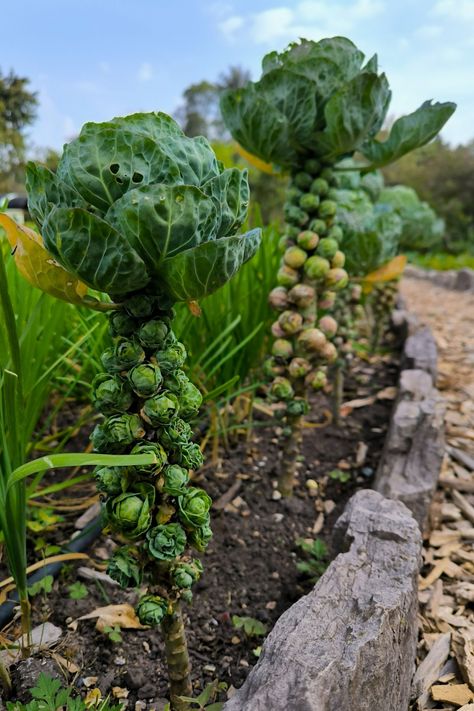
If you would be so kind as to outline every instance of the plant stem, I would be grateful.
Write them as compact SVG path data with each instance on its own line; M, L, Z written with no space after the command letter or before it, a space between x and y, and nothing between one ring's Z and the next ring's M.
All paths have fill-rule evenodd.
M12 688L12 684L10 675L5 665L0 661L0 681L3 686L5 692L5 696L10 695Z
M288 425L291 429L291 434L285 440L283 449L280 473L278 481L278 489L283 496L287 497L292 495L295 483L295 474L297 458L299 454L302 440L302 422L303 418L301 416L293 418L288 418Z
M21 618L22 640L21 651L23 659L28 658L30 654L31 640L31 606L27 597L25 598L20 599Z
M340 412L342 403L344 387L344 373L342 364L337 364L334 369L333 392L333 420L336 425L340 425Z
M161 627L165 642L165 650L170 682L170 687L171 709L174 711L185 711L189 708L189 704L180 700L180 696L191 696L192 692L192 687L190 675L190 664L182 612L179 604L176 606L172 615L167 615L161 624Z

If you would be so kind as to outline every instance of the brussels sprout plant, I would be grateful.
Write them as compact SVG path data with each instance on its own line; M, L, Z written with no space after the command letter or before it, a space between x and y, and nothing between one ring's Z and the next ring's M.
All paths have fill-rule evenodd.
M225 122L236 141L249 153L290 173L291 177L284 209L287 226L281 243L285 249L275 288L270 295L270 304L281 313L271 329L275 339L266 372L273 381L270 387L270 396L281 403L277 411L282 419L285 442L279 484L281 493L288 496L292 492L301 432L301 420L307 408L305 394L307 387L319 390L326 383L326 367L338 358L334 342L334 324L325 330L320 318L333 306L336 294L348 284L344 252L339 248L345 232L334 222L337 209L336 178L339 162L358 151L368 160L367 170L388 164L434 137L455 109L454 103L425 103L413 113L395 121L386 140L381 143L376 137L382 126L389 107L391 93L385 74L379 74L376 55L364 64L364 55L348 38L336 37L317 42L302 40L281 53L272 52L263 58L261 79L242 88L225 91L220 102Z
M204 461L199 445L193 442L190 421L197 414L203 398L182 369L186 360L186 348L173 334L173 303L200 299L224 284L256 252L260 237L259 229L236 236L247 214L249 195L246 173L236 169L223 169L205 138L188 138L171 118L161 113L142 113L98 124L86 123L77 139L66 145L56 175L41 165L30 163L26 171L30 211L38 223L48 252L66 271L90 287L109 294L113 302L109 325L115 344L101 355L104 372L96 376L91 389L94 406L105 416L90 435L95 451L102 453L154 454L154 466L119 468L100 467L95 470L96 484L104 499L107 526L124 542L109 561L108 572L122 587L146 587L146 594L138 601L137 613L142 624L161 627L164 634L173 709L183 708L179 697L191 694L189 661L180 603L192 600L191 586L202 574L202 565L190 550L204 551L211 538L210 517L211 499L203 490L189 485L189 469L198 469Z

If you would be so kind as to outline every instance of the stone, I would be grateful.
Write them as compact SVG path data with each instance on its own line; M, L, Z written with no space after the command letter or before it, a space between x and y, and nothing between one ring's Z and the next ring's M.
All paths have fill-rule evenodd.
M455 280L454 287L456 290L467 291L474 291L474 270L467 268L462 268L457 272Z
M437 372L437 350L435 340L429 327L421 327L414 333L408 336L405 343L402 360L402 369L417 369L427 371L432 377L434 382L436 382Z
M424 711L427 707L429 699L429 691L431 687L439 678L444 665L449 656L450 650L451 632L441 634L435 642L427 655L418 667L413 678L412 689L412 698L417 700L417 707L420 711Z
M334 544L340 553L319 580L312 592L301 599L282 615L264 643L259 661L243 685L224 706L225 711L370 711L377 709L396 711L408 708L411 682L415 665L417 629L417 579L420 562L421 538L419 526L403 503L389 500L372 490L361 490L351 498L335 527Z

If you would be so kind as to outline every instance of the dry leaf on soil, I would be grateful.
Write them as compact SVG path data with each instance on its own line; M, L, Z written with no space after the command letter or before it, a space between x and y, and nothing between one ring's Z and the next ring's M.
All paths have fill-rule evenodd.
M124 629L146 629L139 621L132 606L127 604L120 604L118 605L111 605L98 608L91 612L78 618L70 623L69 627L75 631L79 621L89 619L97 618L96 626L97 630L103 632L106 627L113 627L118 626Z

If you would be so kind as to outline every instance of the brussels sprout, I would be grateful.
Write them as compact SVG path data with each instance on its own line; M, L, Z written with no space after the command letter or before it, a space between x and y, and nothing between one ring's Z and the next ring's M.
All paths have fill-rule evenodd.
M325 361L329 363L333 363L337 358L337 350L334 344L328 341L320 351L321 356Z
M304 309L311 305L314 301L316 293L314 287L306 284L296 284L289 292L288 296L290 302L295 304L299 308Z
M146 355L140 345L129 339L122 338L117 341L114 347L104 351L101 357L101 361L103 366L106 371L112 374L127 370L144 361Z
M330 229L328 233L328 237L335 240L340 244L344 236L344 233L342 227L338 225L333 225Z
M136 613L139 620L142 625L154 627L160 624L169 612L169 604L167 600L157 595L146 595L139 599L136 609Z
M316 255L312 255L314 256L309 257L304 266L305 273L309 279L313 280L317 280L322 278L329 272L330 268L330 264L328 260Z
M308 227L309 230L317 233L319 237L324 236L327 231L327 226L325 221L321 219L318 218L311 220L311 221Z
M302 249L298 247L294 246L288 248L285 252L283 257L285 264L294 269L298 269L303 265L307 258L307 253Z
M317 175L321 169L321 165L319 161L315 159L307 159L304 164L304 168L305 172L310 174L313 175Z
M288 371L291 377L295 379L298 378L305 377L311 369L311 365L307 359L299 357L297 357L292 359L288 367Z
M303 317L300 313L296 311L286 310L279 317L278 322L282 329L284 333L289 335L293 335L297 333L302 329L303 325Z
M161 347L165 340L169 332L169 325L163 320L159 320L153 319L142 324L138 332L138 338L143 347L155 350Z
M286 227L287 239L292 240L296 239L296 238L300 231L299 227L292 225L288 224Z
M305 211L298 207L287 202L284 207L284 213L286 221L291 224L302 227L306 225L309 220L309 215Z
M168 373L164 381L164 388L174 393L179 396L180 394L185 388L190 381L188 377L183 370L177 369Z
M271 328L271 332L275 339L284 338L286 334L285 333L282 328L279 322L280 321L276 321L272 323Z
M293 179L293 183L300 189L304 191L305 190L309 189L312 183L313 179L311 174L306 172L300 172L295 175Z
M138 467L131 467L137 473L157 474L162 470L167 461L167 454L163 447L159 443L147 441L143 441L138 443L131 449L131 454L153 454L156 460L153 464L146 465L142 465Z
M180 417L186 420L196 415L197 414L202 403L203 398L200 391L192 382L188 381L184 386L179 395L179 409Z
M270 292L269 297L269 302L272 308L279 310L284 310L288 305L288 293L286 288L279 286L281 287L276 287Z
M275 400L282 400L286 401L291 399L294 395L294 391L292 386L290 382L287 378L283 377L276 377L271 384L269 393L271 398Z
M334 171L329 167L325 167L321 172L321 177L327 181L330 185L333 182L334 178Z
M359 284L357 284L352 286L350 296L352 301L356 302L360 300L362 293L362 286Z
M283 265L277 272L277 281L280 286L291 288L295 284L298 282L299 277L298 272L287 265Z
M322 294L318 304L321 309L330 309L334 306L336 299L336 293L329 291L324 291Z
M327 237L320 240L317 249L317 254L326 259L330 260L334 257L338 250L338 245L337 241Z
M118 415L113 415L106 419L103 423L96 425L90 437L93 444L94 449L99 452L114 452L118 453L122 452L137 439L142 439L145 435L145 430L139 415L126 413Z
M282 236L281 236L278 242L278 250L280 251L284 251L288 246L292 246L294 243L289 237L288 235L284 235Z
M114 552L108 563L107 570L107 574L123 588L132 587L138 587L142 581L142 569L139 562L136 557L136 549L132 546L123 546Z
M327 285L331 288L337 291L341 290L347 286L348 282L348 274L344 269L340 268L334 268L329 270L326 274L325 280Z
M153 427L169 424L174 417L178 414L180 407L178 397L173 393L169 391L163 391L155 396L146 400L141 411L141 415L145 421L149 423Z
M209 524L209 514L212 504L212 500L208 494L202 489L195 487L188 487L184 492L182 496L177 497L178 510L178 514L181 521L186 528L194 529Z
M293 186L287 190L286 194L286 198L288 202L295 205L299 205L300 198L303 196L304 192L297 187Z
M128 410L133 402L133 395L127 383L122 380L119 376L105 373L101 373L96 375L92 383L92 400L95 408L104 414L109 415L115 413L122 413Z
M134 333L136 329L136 321L122 310L112 311L109 317L109 324L111 335L115 337L117 336L128 337Z
M149 362L137 365L128 372L128 380L134 392L141 398L149 398L157 393L161 385L163 378L159 367L153 363Z
M178 341L161 350L157 351L156 356L160 368L165 374L176 369L182 368L187 357L186 350L183 344Z
M345 261L345 255L342 251L338 250L335 254L331 261L331 267L334 268L340 268L344 267Z
M171 573L172 580L175 586L181 589L189 589L200 578L203 571L203 567L201 561L198 559L193 559L192 563L180 563L173 567Z
M272 348L272 355L277 358L285 359L289 359L293 354L293 347L290 341L283 339L278 339L273 342Z
M303 331L298 337L298 343L306 352L319 352L324 347L327 342L326 337L322 331L316 328L310 328Z
M307 251L313 251L317 246L319 241L319 237L317 233L310 230L306 230L299 233L297 237L297 242L300 247Z
M310 193L306 193L300 198L299 205L302 209L309 213L313 213L316 212L320 203L320 200L318 195Z
M164 478L162 489L165 493L174 496L181 495L189 480L188 470L176 464L172 464L165 467L162 473Z
M264 361L263 367L263 371L264 375L268 378L272 378L277 375L281 375L285 372L285 367L277 362L277 360L272 356Z
M186 534L180 523L170 523L156 526L148 530L146 536L146 548L150 555L160 561L167 561L175 559L183 553L186 547Z
M154 503L155 497L155 490L152 485L144 483L137 483L132 491L125 492L116 497L109 499L106 503L106 514L108 523L116 530L126 537L133 540L143 535L149 528L152 522L151 509Z
M192 430L190 425L181 418L177 417L174 417L169 424L163 427L159 431L159 438L161 443L167 448L172 450L185 444L189 441L192 436Z
M296 397L288 402L286 408L287 415L290 417L299 417L303 416L308 413L309 409L307 401L301 397Z
M104 466L98 467L94 470L94 477L96 484L98 490L108 496L116 496L123 492L123 484L125 480L127 471L125 467L111 467Z
M323 178L319 177L314 180L311 184L310 188L310 192L321 197L326 196L329 190L329 185L327 181Z
M195 529L191 530L188 535L188 540L189 544L195 548L198 552L204 552L207 546L212 538L212 531L208 523L200 527Z
M318 326L321 331L328 337L332 337L336 334L338 327L337 321L331 316L327 315L322 317L319 321Z
M326 199L322 201L319 207L319 216L323 219L327 218L332 217L336 214L337 208L337 203L333 200Z
M190 442L180 446L177 452L178 463L184 467L195 471L201 467L204 461L204 457L198 444Z
M158 307L157 297L145 294L137 294L130 297L124 302L124 306L129 315L141 319L151 316Z
M306 384L315 390L319 390L326 386L327 382L327 377L324 371L320 370L316 370L309 374L306 379Z

